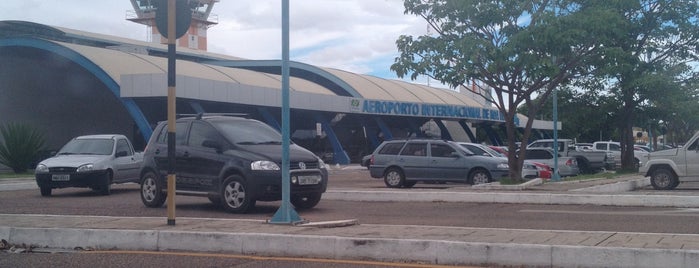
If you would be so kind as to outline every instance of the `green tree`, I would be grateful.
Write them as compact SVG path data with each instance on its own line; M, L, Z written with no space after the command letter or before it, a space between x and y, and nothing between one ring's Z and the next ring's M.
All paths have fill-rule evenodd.
M689 81L696 75L696 71L690 66L698 60L699 44L699 3L695 0L628 0L624 1L603 1L610 9L626 21L615 26L620 31L626 33L604 43L605 51L599 62L595 76L603 87L605 101L617 108L612 110L615 117L622 147L622 168L629 169L635 165L633 155L634 138L632 129L634 125L645 125L644 119L648 119L652 115L638 116L647 108L661 103L668 104L669 100L678 100L678 96L687 95ZM658 110L667 118L672 114L676 116L686 112L675 104ZM670 118L667 122L675 122L677 118ZM689 106L697 106L695 102ZM672 110L663 110L671 107Z
M488 1L462 0L405 0L405 12L424 18L436 34L416 37L402 35L396 42L400 53L391 68L400 78L409 75L413 79L420 75L425 75L454 87L471 84L468 81L479 81L487 91L481 96L490 101L504 116L509 150L514 152L518 126L514 121L519 105L527 106L528 118L535 119L542 106L547 102L553 89L568 82L576 76L590 72L604 48L601 44L608 43L606 39L625 33L613 31L613 26L624 22L621 18L596 1L559 1L537 0L526 1L516 0ZM524 152L520 152L520 157L516 158L511 153L508 161L513 179L520 179ZM530 137L533 120L526 120L522 137L525 142Z
M0 127L0 133L3 139L0 145L0 163L9 167L16 173L23 173L28 169L31 163L37 159L39 152L43 149L45 141L43 134L35 128L25 124L17 123L9 123Z

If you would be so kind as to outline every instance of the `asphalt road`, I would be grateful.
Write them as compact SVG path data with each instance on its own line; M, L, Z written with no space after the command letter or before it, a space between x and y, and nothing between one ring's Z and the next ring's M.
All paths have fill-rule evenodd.
M436 268L455 267L451 266L434 265L413 263L391 263L370 261L318 259L281 257L246 256L221 253L167 252L104 251L98 252L81 251L72 252L20 254L0 252L0 267L16 267L51 268L60 267L83 268L108 267L232 267L259 268L277 267L294 268L373 268L408 267Z
M336 220L357 219L359 223L497 228L637 232L664 233L699 233L699 210L691 209L576 205L481 204L434 202L358 202L322 200L317 207L304 211L298 211L301 217L312 222ZM167 217L167 207L147 208L141 203L138 184L114 185L111 196L102 196L88 189L79 188L55 189L51 197L41 197L38 189L9 191L3 191L0 195L0 214L49 214L148 217ZM232 214L224 212L205 198L198 197L176 196L176 217L224 218L265 220L271 218L278 208L280 202L258 202L256 208L248 214ZM373 190L386 188L381 180L369 178L367 170L352 170L348 171L335 171L331 174L330 189L348 188ZM419 194L419 188L429 188L436 191L457 191L466 189L465 185L453 184L418 184L415 189L402 189Z

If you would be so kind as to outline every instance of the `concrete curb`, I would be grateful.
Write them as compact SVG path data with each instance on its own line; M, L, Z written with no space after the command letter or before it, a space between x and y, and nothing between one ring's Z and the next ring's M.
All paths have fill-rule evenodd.
M646 178L642 178L630 180L609 184L600 185L584 188L571 190L571 192L594 192L613 193L626 192L645 187L650 185L650 178Z
M575 267L584 263L586 267L607 267L611 264L616 267L692 267L699 263L699 250L673 250L630 248L546 245L499 243L479 243L433 240L370 238L357 238L333 236L246 233L205 232L183 231L43 228L0 227L0 236L7 237L11 244L27 244L32 246L68 249L80 248L102 250L151 250L155 251L178 250L243 254L342 259L355 259L397 262L414 262L449 265L499 265L563 267Z
M502 185L498 182L474 185L472 187L473 189L484 190L525 190L532 186L542 184L543 182L541 178L536 178L531 180L530 180L520 184L512 185Z
M525 204L553 204L570 205L574 204L618 206L660 207L699 208L699 196L653 195L631 194L614 194L614 195L575 193L568 194L546 193L501 192L493 193L467 192L433 192L429 191L415 192L395 190L380 191L328 190L323 196L324 200L358 201L399 202L451 202L474 203L502 203Z

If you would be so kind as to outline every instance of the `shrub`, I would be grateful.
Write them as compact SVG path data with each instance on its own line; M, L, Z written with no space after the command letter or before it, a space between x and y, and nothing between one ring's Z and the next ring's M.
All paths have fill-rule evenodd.
M0 133L3 139L0 145L0 163L10 167L16 173L24 173L36 159L39 152L43 149L45 141L44 134L29 125L18 123L8 123L0 128Z

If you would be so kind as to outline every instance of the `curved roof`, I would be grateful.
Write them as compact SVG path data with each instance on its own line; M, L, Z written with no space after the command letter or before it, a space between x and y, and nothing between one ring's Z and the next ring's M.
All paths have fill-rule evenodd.
M46 39L71 49L87 58L105 70L116 83L120 83L120 76L125 74L160 73L167 73L167 46L159 44L59 27L55 27L23 21L0 21L0 34ZM470 96L451 90L430 87L397 80L384 79L369 75L358 74L331 68L324 68L296 62L292 62L291 67L297 71L291 71L290 90L318 94L335 95L369 99L405 102L442 104L481 107L480 102L473 100ZM256 61L225 55L178 47L177 73L181 75L217 81L232 82L268 88L280 88L281 80L280 70L281 60Z
M325 68L325 70L340 78L359 92L363 98L369 99L388 100L407 102L413 102L443 104L469 106L483 106L471 98L465 94L461 94L455 91L430 87L422 85L409 83L403 81L384 79L368 75L363 75L335 69Z
M119 85L121 75L133 74L152 73L167 73L167 59L165 58L121 51L60 42L54 42L70 49L82 55L99 66ZM210 65L184 60L177 60L177 71L178 75L190 76L210 80L237 83L270 88L280 88L281 80L281 76L242 69L225 67ZM321 86L299 78L290 77L290 90L294 91L311 93L332 95L333 93L327 89Z

